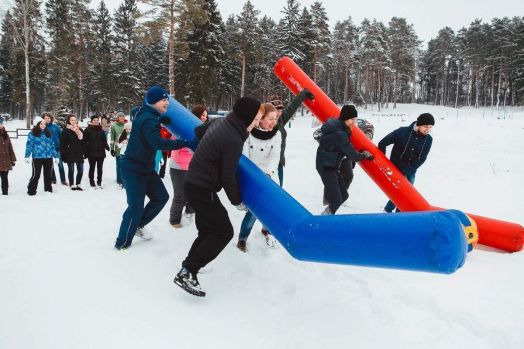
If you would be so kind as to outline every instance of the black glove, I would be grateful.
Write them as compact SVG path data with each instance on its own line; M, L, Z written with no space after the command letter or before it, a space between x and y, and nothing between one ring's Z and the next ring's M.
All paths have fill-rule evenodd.
M165 125L169 125L171 123L171 119L170 118L166 116L163 116L159 118L160 123L164 124Z
M366 159L372 161L370 160L374 160L374 157L373 156L369 151L365 150L361 152L363 153L362 154L366 156Z
M115 151L112 149L110 152L111 156L115 157Z
M305 89L303 90L305 95L307 99L312 100L314 100L315 97L314 94L309 91L310 90Z

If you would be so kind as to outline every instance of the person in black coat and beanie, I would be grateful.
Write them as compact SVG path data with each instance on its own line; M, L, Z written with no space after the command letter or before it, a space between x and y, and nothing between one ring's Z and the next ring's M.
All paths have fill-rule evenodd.
M378 144L378 149L385 154L387 146L394 144L390 156L391 161L406 178L412 184L414 184L416 171L426 160L432 145L432 137L430 134L432 128L435 124L434 117L429 113L422 113L417 119L417 121L406 127L400 127L384 137ZM396 208L392 201L388 201L383 210L390 213ZM396 209L397 213L400 210Z
M239 160L242 154L244 143L252 129L257 126L264 112L264 108L258 100L250 97L243 97L236 101L232 111L224 118L213 120L196 128L195 132L200 141L186 174L184 186L184 192L188 202L195 211L195 220L198 234L182 264L182 268L176 276L174 282L188 293L198 296L206 296L197 279L199 270L215 259L233 237L234 231L226 209L222 204L217 194L223 187L230 202L240 210L246 210L241 198L239 186L236 175Z
M96 114L91 117L91 123L84 131L84 139L85 158L87 158L89 163L89 176L90 186L94 188L97 187L101 188L103 171L103 165L106 154L106 150L109 151L106 135L100 123L100 119ZM97 172L97 181L95 186L94 174L96 166Z
M342 204L348 197L348 191L343 177L340 172L340 167L343 159L346 158L350 161L357 162L366 159L373 160L372 154L367 151L357 152L350 142L351 132L351 128L354 123L358 115L357 111L353 105L344 105L341 110L340 115L338 119L329 119L321 128L321 134L316 156L316 168L324 185L324 194L329 204L322 213L323 215L334 214Z
M72 114L69 114L66 121L66 126L62 131L60 143L60 150L62 161L68 165L68 179L72 190L76 190L83 191L80 186L83 174L84 154L85 152L83 138L83 132L78 123L76 116ZM74 172L75 164L77 169L76 181L75 183Z

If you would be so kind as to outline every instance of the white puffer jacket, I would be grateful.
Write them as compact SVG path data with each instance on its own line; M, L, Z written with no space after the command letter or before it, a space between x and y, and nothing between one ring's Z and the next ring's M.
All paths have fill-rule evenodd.
M276 134L271 138L267 140L261 140L250 134L248 138L244 143L243 154L256 164L263 172L269 175L274 181L278 181L278 165L280 160L281 138L281 133L276 131Z

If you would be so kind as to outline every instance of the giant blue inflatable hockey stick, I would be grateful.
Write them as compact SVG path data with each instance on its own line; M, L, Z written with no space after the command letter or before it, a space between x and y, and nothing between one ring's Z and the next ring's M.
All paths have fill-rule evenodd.
M460 220L452 212L440 211L386 214L365 214L322 216L314 216L285 191L274 182L246 157L242 156L239 163L237 176L239 180L243 202L291 255L299 260L316 262L400 269L444 273L452 273L464 264L467 252L467 244ZM194 128L202 122L175 99L170 98L170 104L166 116L170 119L169 130L182 139L191 139L195 137Z

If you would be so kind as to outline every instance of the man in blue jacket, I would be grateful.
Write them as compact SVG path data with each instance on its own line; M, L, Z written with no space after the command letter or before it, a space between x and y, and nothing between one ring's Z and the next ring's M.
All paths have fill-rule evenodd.
M47 124L47 128L51 134L54 145L56 150L58 154L58 166L61 183L64 185L68 185L65 179L65 175L64 166L61 158L60 151L60 141L62 129L58 125L54 123L54 117L48 112L44 112L41 116L46 123ZM56 174L53 166L51 173L52 181L53 184L56 184Z
M431 148L432 142L432 138L430 132L435 123L434 117L428 113L423 113L418 117L416 122L411 123L409 127L401 127L387 135L378 143L378 148L385 154L387 146L393 144L393 146L390 157L391 161L406 178L412 184L414 184L417 169L425 162ZM384 209L388 214L396 208L392 201L388 201Z
M130 246L135 235L147 240L152 238L151 234L143 228L154 219L168 201L169 195L162 181L155 170L155 155L157 150L173 150L185 147L195 148L197 144L196 140L189 141L185 140L171 140L160 138L160 120L161 114L165 113L169 105L168 93L161 86L153 86L148 90L143 104L136 114L126 151L121 163L122 177L126 191L128 207L124 213L118 236L114 247L119 250L125 249ZM145 195L150 199L144 208Z

